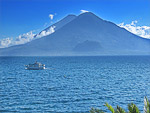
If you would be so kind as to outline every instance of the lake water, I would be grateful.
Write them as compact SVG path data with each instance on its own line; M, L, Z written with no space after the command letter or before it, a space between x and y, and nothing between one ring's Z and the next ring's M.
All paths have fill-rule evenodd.
M143 111L143 106L144 96L150 96L150 56L98 56L96 57L0 57L0 112L39 112L78 112L88 112L93 107L99 108L105 110L107 109L104 106L105 102L107 102L113 106L119 105L127 110L127 104L133 102ZM25 70L24 65L31 63L35 63L33 62L38 61L46 65L46 70Z

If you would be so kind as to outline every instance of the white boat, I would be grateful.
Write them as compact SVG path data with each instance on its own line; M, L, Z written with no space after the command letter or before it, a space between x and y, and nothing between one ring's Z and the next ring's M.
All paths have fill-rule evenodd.
M36 61L34 64L25 65L26 67L26 69L31 70L41 70L45 69L45 64L42 64Z

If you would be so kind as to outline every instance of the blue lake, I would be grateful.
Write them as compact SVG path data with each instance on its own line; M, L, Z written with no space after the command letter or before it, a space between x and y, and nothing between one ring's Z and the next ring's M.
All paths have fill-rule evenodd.
M0 57L0 112L58 112L65 112L63 113L72 112L89 112L92 106L101 109L106 110L106 107L103 107L106 101L114 107L118 105L122 107L127 110L127 104L133 102L143 111L144 100L144 96L150 97L150 56L96 56L90 57ZM31 63L35 63L33 62L38 61L46 65L46 70L25 70L24 65Z

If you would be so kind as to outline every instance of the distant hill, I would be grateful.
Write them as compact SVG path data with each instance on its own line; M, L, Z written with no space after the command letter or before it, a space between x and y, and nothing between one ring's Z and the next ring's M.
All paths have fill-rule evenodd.
M0 55L2 56L35 55L41 56L42 55L46 56L61 55L59 56L68 55L150 55L150 41L149 39L145 39L131 33L123 28L121 28L112 22L106 21L100 18L94 14L90 12L85 13L78 15L80 16L70 15L69 15L60 21L53 25L57 27L55 28L55 32L49 35L32 41L28 43L22 45L18 45L6 48L0 49ZM50 28L45 29L46 30Z

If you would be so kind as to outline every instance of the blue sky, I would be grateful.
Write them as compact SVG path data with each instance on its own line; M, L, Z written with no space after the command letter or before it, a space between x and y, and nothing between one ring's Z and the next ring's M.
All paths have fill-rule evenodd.
M21 34L26 33L30 31L34 31L36 33L40 32L42 30L53 23L57 22L59 20L65 16L69 14L73 14L78 15L80 14L80 10L87 10L92 12L99 16L99 17L113 22L117 24L124 22L125 23L130 23L135 20L139 21L138 22L137 25L142 26L150 26L150 0L0 0L0 39L11 37L15 38ZM52 20L49 18L49 14L53 14L55 16Z

